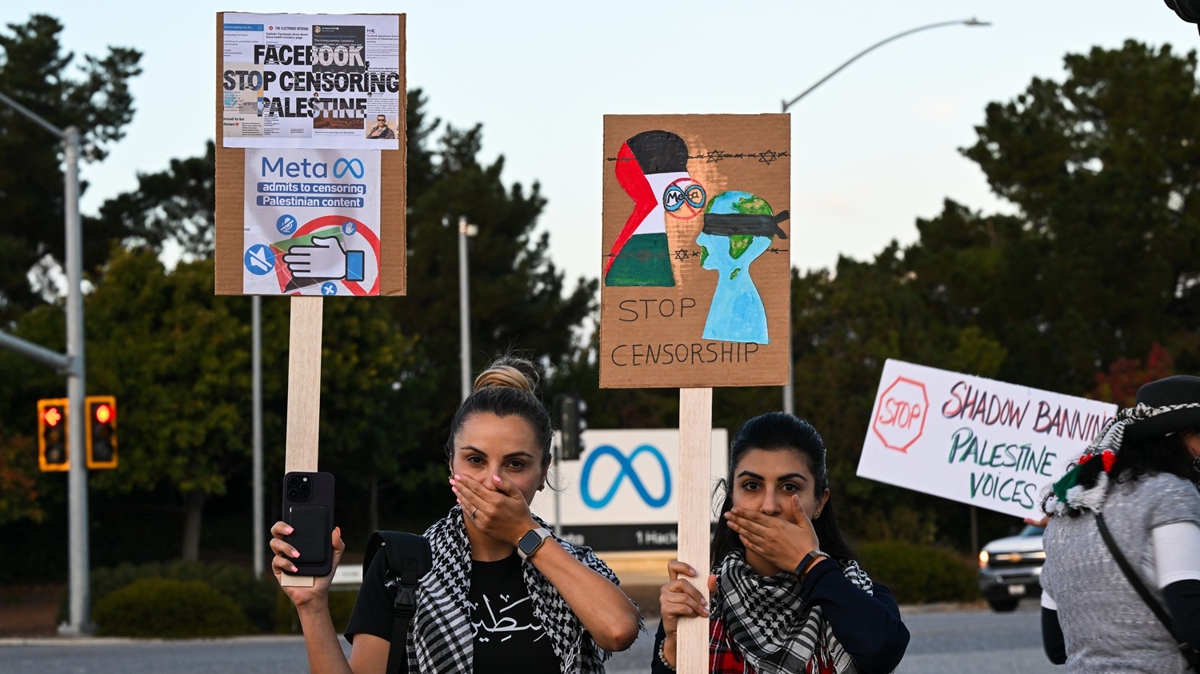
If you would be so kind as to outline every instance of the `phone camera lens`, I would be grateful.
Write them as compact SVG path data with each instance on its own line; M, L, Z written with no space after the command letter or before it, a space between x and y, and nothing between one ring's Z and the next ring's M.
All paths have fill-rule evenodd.
M293 476L288 479L288 484L290 487L294 487L298 486L301 482L300 477Z
M289 489L287 493L289 498L295 499L300 496L300 491L296 489Z

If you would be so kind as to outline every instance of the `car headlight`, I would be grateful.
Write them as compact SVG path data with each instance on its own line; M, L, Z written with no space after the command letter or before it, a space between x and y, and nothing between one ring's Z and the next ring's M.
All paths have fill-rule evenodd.
M979 566L981 569L986 567L988 563L989 559L989 554L986 550L982 550L979 554L978 558Z

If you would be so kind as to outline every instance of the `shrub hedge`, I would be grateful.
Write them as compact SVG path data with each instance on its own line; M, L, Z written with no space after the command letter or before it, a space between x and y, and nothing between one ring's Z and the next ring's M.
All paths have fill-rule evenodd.
M872 579L886 584L893 592L898 603L909 604L940 602L970 602L979 599L976 565L969 560L949 550L898 542L886 541L858 545L859 561Z
M250 570L229 564L174 561L138 565L122 564L115 567L92 569L90 580L92 605L96 607L110 594L143 579L163 579L201 582L232 601L251 625L244 633L272 631L275 622L274 607L278 587L274 579L257 579ZM66 620L69 600L65 593L59 612L59 622Z
M161 578L143 578L109 593L96 603L93 614L98 634L108 636L184 638L231 636L255 631L254 627L233 600L201 581L191 580L187 581Z

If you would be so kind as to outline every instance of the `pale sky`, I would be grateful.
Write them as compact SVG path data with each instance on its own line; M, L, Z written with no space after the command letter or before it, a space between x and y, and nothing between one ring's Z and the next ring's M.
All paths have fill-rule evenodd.
M792 108L792 263L802 269L833 266L839 255L868 260L894 238L908 244L917 238L915 218L936 216L945 197L985 211L1012 210L991 195L981 172L957 151L973 142L987 102L1012 100L1035 77L1062 79L1062 55L1099 45L1113 49L1129 38L1188 50L1200 44L1195 27L1182 22L1158 0L946 0L819 2L810 0L662 2L615 0L593 4L562 2L320 2L304 0L241 3L48 0L0 2L0 23L25 22L33 11L51 14L64 23L63 45L79 54L101 55L108 44L141 49L144 73L132 82L138 114L104 163L84 166L82 176L92 184L83 201L83 212L94 213L105 198L136 187L136 173L162 171L171 159L199 155L214 129L215 11L312 13L407 12L407 77L409 86L426 90L429 113L459 127L484 124L484 161L506 156L505 184L539 182L550 203L538 226L551 234L551 255L572 281L580 275L599 277L603 114L770 113L859 51L888 36L926 24L973 17L993 23L990 27L951 26L917 33L884 46L854 63Z

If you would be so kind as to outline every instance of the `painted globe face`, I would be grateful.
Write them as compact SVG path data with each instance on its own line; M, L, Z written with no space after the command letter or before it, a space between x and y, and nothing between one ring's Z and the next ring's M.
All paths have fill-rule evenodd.
M717 271L717 281L703 333L704 339L748 343L769 344L769 329L764 304L750 274L750 265L769 248L776 233L783 235L768 203L760 197L742 191L726 191L712 198L705 209L704 224L696 240L701 249L700 264L703 269Z

